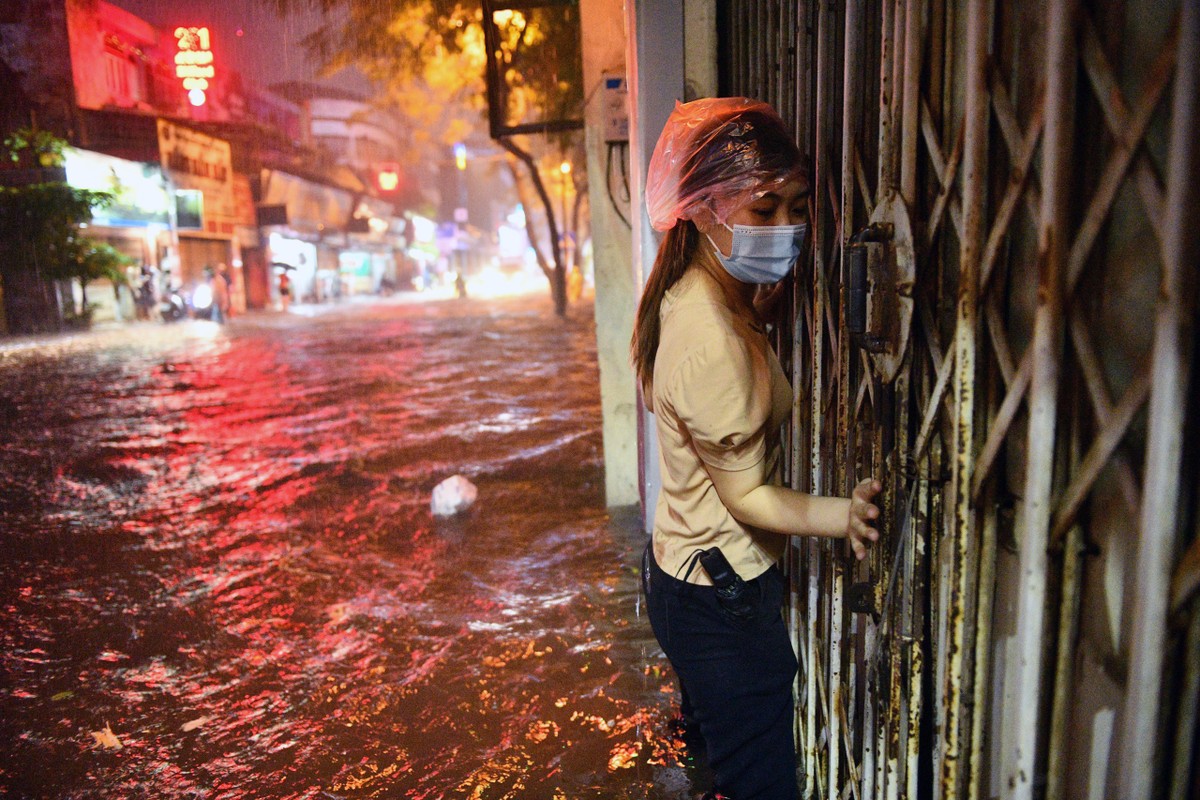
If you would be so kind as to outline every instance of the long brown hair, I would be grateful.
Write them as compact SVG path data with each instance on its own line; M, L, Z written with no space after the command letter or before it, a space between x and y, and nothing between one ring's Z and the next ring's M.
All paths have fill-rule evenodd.
M660 305L665 294L685 273L694 255L699 242L699 231L691 220L679 220L666 234L659 247L655 262L643 291L637 312L631 344L631 359L638 380L649 401L649 394L660 335Z

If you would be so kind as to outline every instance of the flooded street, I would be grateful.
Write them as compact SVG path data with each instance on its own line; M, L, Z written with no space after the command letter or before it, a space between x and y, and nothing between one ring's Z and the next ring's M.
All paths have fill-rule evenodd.
M635 520L606 513L595 346L589 307L576 308L566 323L553 317L546 297L343 306L312 315L253 314L220 329L212 323L150 324L40 340L0 341L0 607L1 796L23 798L686 798L694 793L681 744L666 734L674 695L639 603L635 568L644 539ZM447 522L430 516L430 492L439 480L462 473L480 488L471 512Z

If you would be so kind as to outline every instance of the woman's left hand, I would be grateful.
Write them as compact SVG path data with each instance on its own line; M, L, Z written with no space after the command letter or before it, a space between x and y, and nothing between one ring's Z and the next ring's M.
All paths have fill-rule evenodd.
M871 477L858 483L850 498L849 516L846 533L857 559L862 560L866 558L869 546L879 538L878 530L874 526L874 521L878 519L880 513L879 508L871 501L882 489L881 483Z

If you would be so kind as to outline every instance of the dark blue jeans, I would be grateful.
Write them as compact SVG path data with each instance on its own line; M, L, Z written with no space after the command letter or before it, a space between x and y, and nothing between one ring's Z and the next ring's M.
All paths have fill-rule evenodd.
M782 615L786 581L777 566L746 584L756 604L755 613L749 620L733 620L721 609L714 588L680 581L659 569L648 546L644 557L642 574L648 614L655 636L671 663L690 704L707 749L709 765L716 777L716 789L734 800L793 800L798 796L794 742L792 684L798 667Z

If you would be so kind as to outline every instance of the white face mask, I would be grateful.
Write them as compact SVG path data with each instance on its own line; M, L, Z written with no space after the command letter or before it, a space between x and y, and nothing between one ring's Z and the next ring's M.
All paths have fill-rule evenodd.
M788 275L803 249L808 228L807 222L798 225L770 226L725 225L733 234L730 256L723 254L712 239L708 237L723 267L734 278L745 283L756 284L768 284L777 282Z

